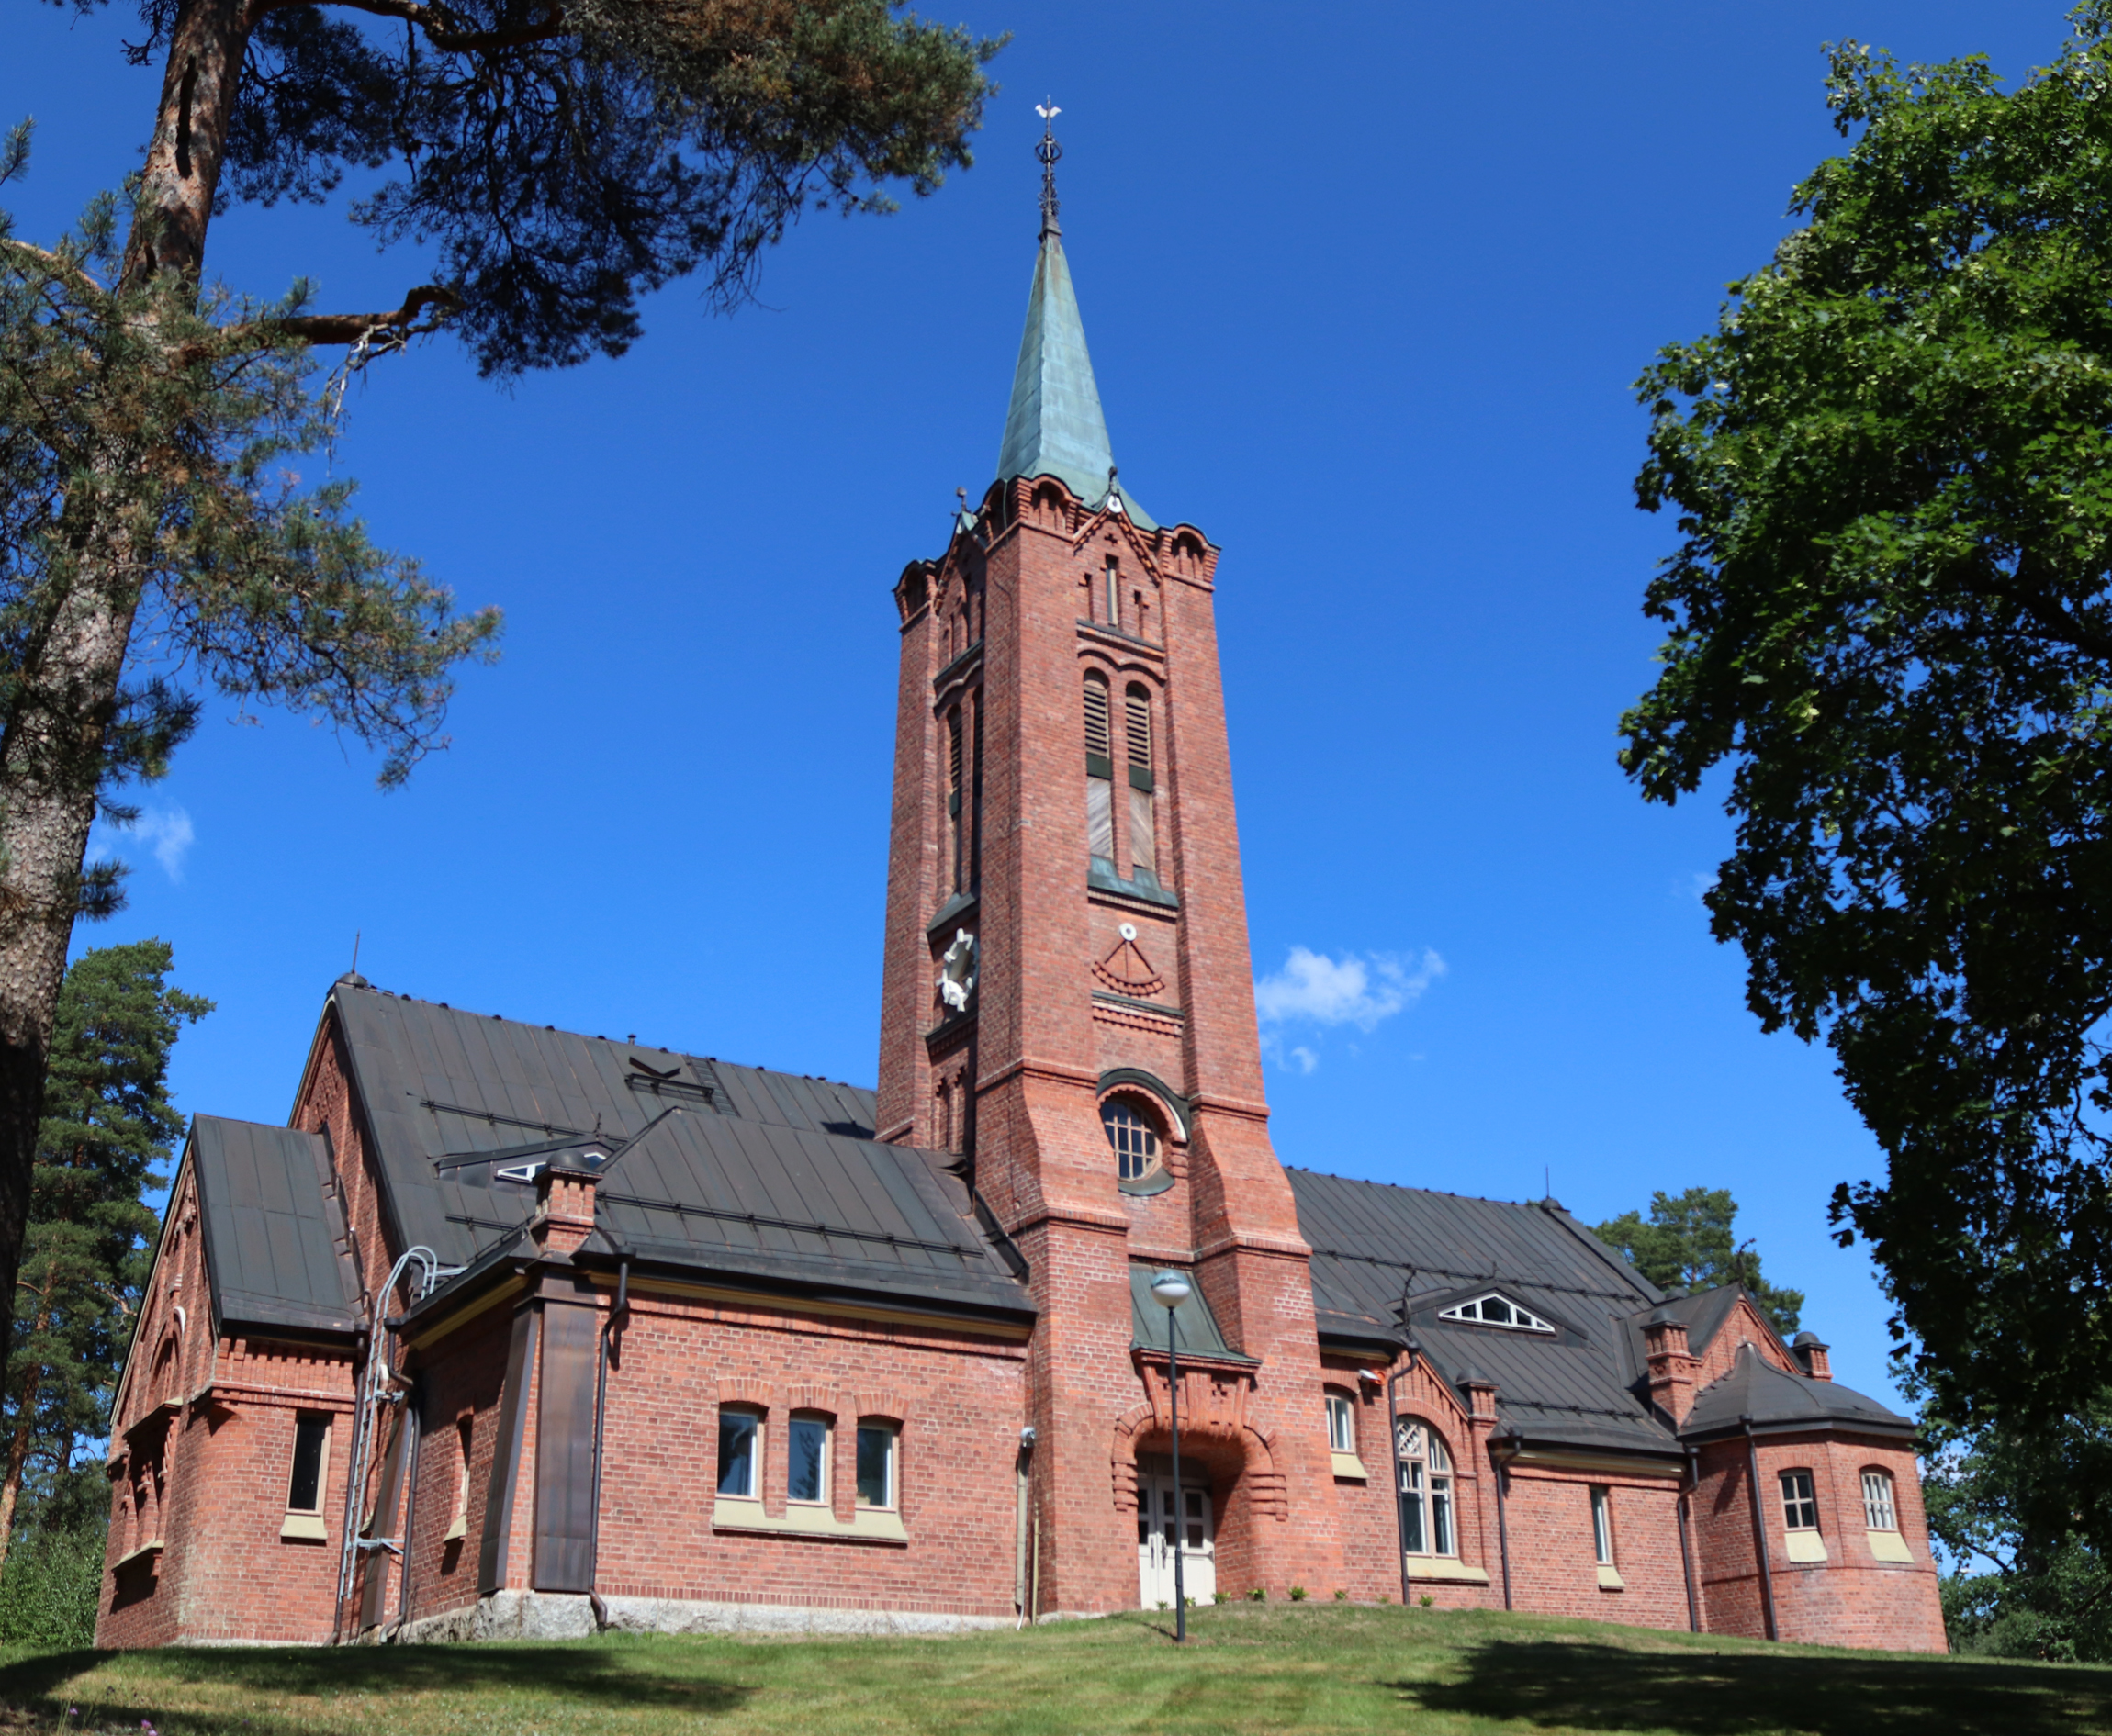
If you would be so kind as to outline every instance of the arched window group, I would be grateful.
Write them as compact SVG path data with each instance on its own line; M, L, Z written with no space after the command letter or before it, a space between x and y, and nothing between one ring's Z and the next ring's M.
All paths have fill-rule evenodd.
M1396 1435L1397 1484L1403 1546L1408 1553L1451 1557L1457 1553L1452 1465L1444 1443L1432 1429L1420 1420L1404 1418L1398 1424Z

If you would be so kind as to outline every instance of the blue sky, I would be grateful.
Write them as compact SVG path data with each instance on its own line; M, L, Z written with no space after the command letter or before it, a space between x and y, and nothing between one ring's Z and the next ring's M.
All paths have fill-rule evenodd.
M891 585L907 560L940 552L955 489L991 480L1034 256L1036 100L1060 102L1065 239L1123 481L1161 521L1192 521L1221 545L1219 618L1277 1151L1297 1166L1499 1197L1556 1195L1590 1222L1691 1184L1731 1186L1774 1281L1800 1286L1842 1379L1887 1394L1885 1307L1863 1253L1830 1242L1827 1195L1882 1165L1819 1051L1758 1032L1736 956L1712 943L1697 894L1724 849L1728 823L1710 802L1646 808L1614 766L1616 718L1653 676L1640 593L1672 530L1632 505L1645 424L1627 387L1658 345L1708 328L1726 281L1768 258L1793 182L1838 145L1823 106L1821 43L1850 35L1924 62L1983 50L2013 76L2055 55L2061 5L1671 0L1490 6L975 3L961 15L978 32L1013 31L975 169L891 219L810 221L767 263L760 306L714 319L686 285L659 295L631 355L493 389L444 341L376 368L354 392L335 468L358 477L374 532L509 623L503 663L463 678L447 751L383 796L370 757L296 720L215 704L130 840L131 908L76 944L166 936L183 985L219 1002L177 1052L184 1109L283 1120L325 988L352 958L378 984L461 1006L865 1083L874 1076L895 651ZM35 240L137 162L159 76L124 64L125 7L89 19L16 0L0 63L0 120L39 119L32 178L2 196ZM327 210L237 208L212 230L215 273L257 295L310 275L326 308L392 307L421 272Z

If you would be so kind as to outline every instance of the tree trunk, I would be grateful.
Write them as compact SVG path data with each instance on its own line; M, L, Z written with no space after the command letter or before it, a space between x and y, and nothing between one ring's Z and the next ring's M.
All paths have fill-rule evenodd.
M48 1052L100 778L105 735L116 713L118 686L140 596L121 528L89 524L76 532L81 557L62 588L57 586L24 666L16 706L0 738L0 1348L11 1343L14 1294L25 1235ZM174 28L157 119L142 174L141 198L127 244L122 286L133 288L159 271L197 276L252 17L243 0L184 0Z
M18 1402L17 1423L9 1447L4 1480L0 1480L0 1570L4 1565L10 1545L15 1517L34 1432L34 1406L39 1384L39 1371L33 1365L26 1373L25 1383ZM34 1329L38 1333L49 1327L49 1286L39 1300L39 1311Z

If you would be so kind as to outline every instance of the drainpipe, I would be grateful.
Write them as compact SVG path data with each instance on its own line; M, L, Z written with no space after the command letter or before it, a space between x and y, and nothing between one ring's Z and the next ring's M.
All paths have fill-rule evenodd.
M405 1447L405 1506L401 1535L404 1543L399 1563L399 1590L398 1617L392 1631L399 1632L408 1619L410 1600L411 1545L415 1533L414 1520L417 1502L418 1478L423 1426L422 1383L415 1375L404 1396L405 1410L403 1427L408 1433Z
M1496 1487L1499 1525L1500 1556L1503 1585L1504 1607L1508 1612L1513 1608L1511 1561L1508 1547L1506 1489L1508 1465L1517 1451L1514 1442L1504 1458L1495 1461L1493 1466Z
M1387 1386L1389 1415L1388 1453L1387 1458L1397 1524L1397 1555L1399 1564L1401 1601L1404 1608L1410 1604L1410 1596L1405 1529L1405 1516L1399 1485L1399 1418L1396 1384L1413 1366L1413 1351L1409 1351L1409 1363L1389 1376Z
M1690 1631L1702 1632L1694 1572L1690 1549L1690 1518L1692 1495L1698 1491L1698 1457L1696 1449L1689 1444L1687 1450L1689 1487L1679 1493L1676 1508L1679 1525L1683 1571L1690 1618Z
M1747 1413L1740 1417L1747 1445L1749 1491L1754 1540L1763 1597L1766 1636L1770 1641L1780 1639L1758 1486L1759 1477L1756 1446L1750 1416Z
M628 1308L627 1294L628 1278L633 1256L627 1251L620 1251L617 1286L614 1300L601 1335L597 1380L590 1539L590 1602L599 1629L608 1626L607 1608L598 1592L599 1555L599 1526L601 1505L606 1388L612 1340L627 1322Z

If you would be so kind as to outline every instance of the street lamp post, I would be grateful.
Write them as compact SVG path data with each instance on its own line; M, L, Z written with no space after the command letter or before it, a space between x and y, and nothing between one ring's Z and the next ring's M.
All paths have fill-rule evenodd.
M1183 1562L1185 1511L1181 1484L1178 1409L1178 1380L1175 1312L1192 1293L1191 1284L1180 1272L1169 1270L1159 1272L1151 1282L1151 1294L1167 1310L1168 1327L1170 1416L1172 1434L1172 1472L1174 1518L1173 1536L1176 1614L1176 1642L1185 1642L1185 1603Z

